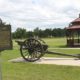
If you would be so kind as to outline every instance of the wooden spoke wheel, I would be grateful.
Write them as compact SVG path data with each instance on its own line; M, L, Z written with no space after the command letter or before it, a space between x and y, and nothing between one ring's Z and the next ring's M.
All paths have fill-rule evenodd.
M30 62L33 62L39 59L43 56L44 52L43 54L43 47L39 41L35 39L31 38L29 39L24 41L25 45L23 45L20 47L21 55L24 59Z

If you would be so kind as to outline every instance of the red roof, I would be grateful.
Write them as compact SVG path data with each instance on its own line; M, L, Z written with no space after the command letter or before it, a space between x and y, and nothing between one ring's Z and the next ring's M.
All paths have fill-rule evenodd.
M76 19L71 22L72 25L68 25L70 26L65 29L72 29L70 30L76 29L80 29L80 15L79 13L79 18ZM76 24L76 22L77 22L77 23Z
M72 21L73 22L80 22L80 18L78 18Z
M68 27L65 29L80 29L80 25L75 25L77 26Z

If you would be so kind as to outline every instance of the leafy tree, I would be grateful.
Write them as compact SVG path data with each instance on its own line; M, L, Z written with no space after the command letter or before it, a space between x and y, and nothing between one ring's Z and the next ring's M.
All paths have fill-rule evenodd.
M38 27L34 29L34 34L35 36L39 36L39 33L40 29Z
M41 37L62 37L66 36L66 29L65 28L63 29L59 28L49 29L42 30L37 27L37 28L34 29L34 31L26 31L26 29L22 28L17 28L15 32L13 32L13 38L26 38L29 37L27 38L31 37L36 36L43 38Z
M51 37L52 35L52 30L50 29L45 29L44 32L45 37Z
M31 31L28 31L27 34L28 39L29 37L33 37L34 35L32 34L35 34Z
M13 34L13 38L26 38L26 29L22 28L17 28L15 32Z

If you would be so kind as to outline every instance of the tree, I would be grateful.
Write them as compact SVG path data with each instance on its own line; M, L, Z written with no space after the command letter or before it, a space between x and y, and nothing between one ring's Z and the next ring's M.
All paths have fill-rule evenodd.
M34 34L35 36L39 36L39 28L38 27L34 29Z
M15 32L13 34L13 38L26 38L26 29L22 28L17 28Z
M26 29L22 28L17 28L15 32L13 32L13 38L28 38L26 37L30 38L29 37L37 36L42 38L43 37L62 37L66 36L66 29L65 28L63 29L59 28L49 29L42 30L37 27L37 28L34 29L34 31L27 31L26 33Z
M34 35L32 34L35 34L31 31L28 31L27 34L28 39L29 37L33 37Z
M64 37L66 34L66 29L56 28L52 30L52 35L55 37Z
M52 29L45 29L44 32L45 37L51 37L52 35Z

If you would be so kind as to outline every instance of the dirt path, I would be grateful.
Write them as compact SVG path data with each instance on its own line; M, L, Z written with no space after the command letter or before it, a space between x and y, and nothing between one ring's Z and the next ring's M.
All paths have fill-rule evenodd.
M61 65L65 65L76 66L80 66L80 60L79 60L75 58L59 58L53 57L55 58L48 57L44 57L39 60L35 62L32 63L37 64L52 64ZM8 61L10 62L28 62L26 61L22 58L20 57L21 58L18 58L14 59Z
M37 63L40 64L52 64L61 65L65 65L76 66L80 66L80 60L79 60L75 58L56 58L45 57L43 58L40 60L35 62Z

